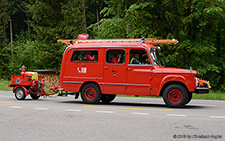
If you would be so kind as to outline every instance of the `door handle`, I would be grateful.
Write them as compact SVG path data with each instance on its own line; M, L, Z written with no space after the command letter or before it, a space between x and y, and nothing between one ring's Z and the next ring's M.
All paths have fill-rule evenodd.
M103 67L106 69L109 67L105 66Z
M131 68L127 68L127 70L131 70Z

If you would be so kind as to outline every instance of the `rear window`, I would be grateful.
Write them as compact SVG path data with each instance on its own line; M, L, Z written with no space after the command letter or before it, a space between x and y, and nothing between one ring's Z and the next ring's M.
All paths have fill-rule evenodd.
M107 49L106 56L106 62L110 64L123 64L125 61L125 50L121 49L109 49L108 51Z
M98 60L98 51L96 50L81 50L83 51L79 50L80 51L75 50L73 53L72 57L71 58L71 62L97 62Z

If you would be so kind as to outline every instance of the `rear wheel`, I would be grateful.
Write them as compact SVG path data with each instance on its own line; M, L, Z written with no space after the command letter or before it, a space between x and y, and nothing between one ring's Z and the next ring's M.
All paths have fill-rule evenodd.
M97 103L100 101L101 96L101 92L99 86L96 84L90 83L86 85L82 88L81 92L81 96L82 100L86 103L92 104Z
M15 92L15 96L17 100L23 100L27 97L26 96L24 88L20 87L16 88Z
M177 84L172 84L168 86L167 86L164 91L163 93L163 97L164 101L168 107L184 107L188 100L188 93L186 89L181 85Z
M30 97L35 100L39 99L41 97L39 95L35 94L30 94Z
M110 94L102 94L101 97L101 101L104 103L109 103L115 99L116 95Z

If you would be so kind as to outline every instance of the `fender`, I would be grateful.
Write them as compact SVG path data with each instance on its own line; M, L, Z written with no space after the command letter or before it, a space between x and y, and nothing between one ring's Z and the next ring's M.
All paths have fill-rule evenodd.
M189 90L190 90L188 82L185 78L184 76L178 75L169 75L165 76L162 80L160 84L160 88L159 86L160 89L157 94L158 97L163 87L166 83L174 81L183 83L188 89Z
M27 89L23 86L17 86L13 88L13 93L15 93L15 91L18 87L22 87L24 89L26 97L28 94L28 93Z

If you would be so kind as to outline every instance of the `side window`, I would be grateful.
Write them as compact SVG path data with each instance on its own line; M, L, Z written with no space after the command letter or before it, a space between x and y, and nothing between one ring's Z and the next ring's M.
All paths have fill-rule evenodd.
M130 64L133 64L146 65L150 64L150 62L146 51L141 49L131 49L130 52Z
M73 53L72 58L71 56L71 61L74 62L97 62L98 58L98 51L96 50L81 50L83 51L79 50L80 51L75 50Z
M121 49L110 49L106 51L106 62L112 64L123 64L125 61L125 50Z

